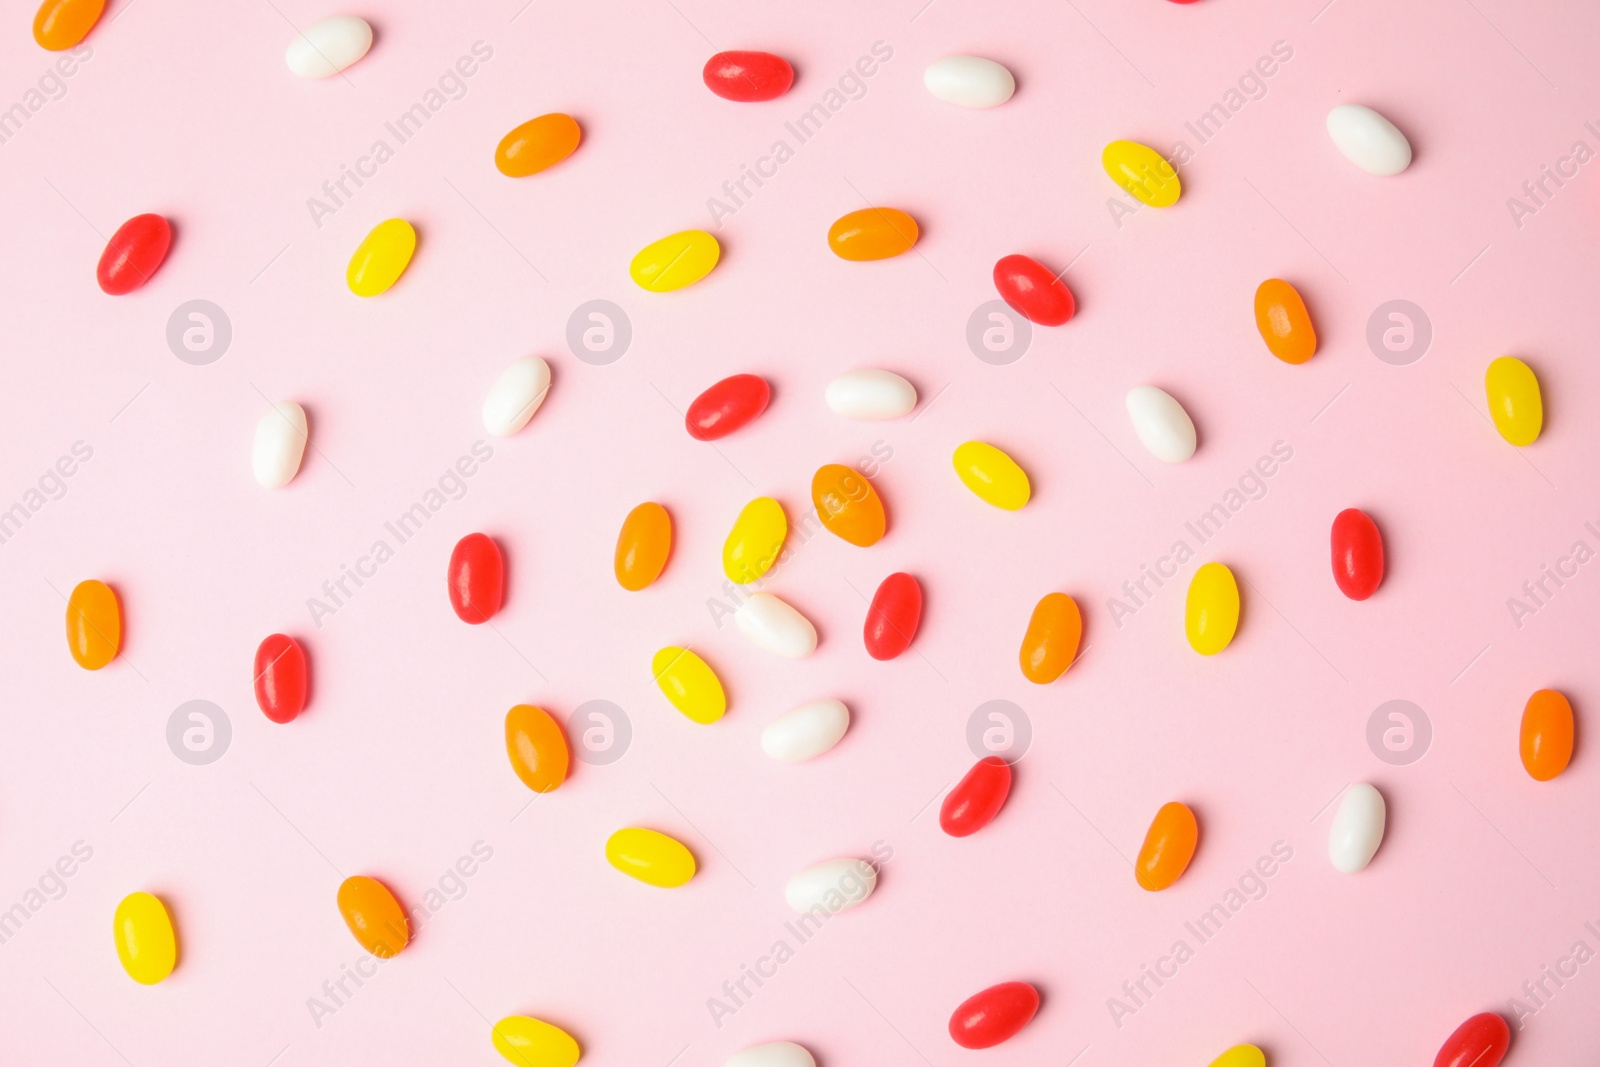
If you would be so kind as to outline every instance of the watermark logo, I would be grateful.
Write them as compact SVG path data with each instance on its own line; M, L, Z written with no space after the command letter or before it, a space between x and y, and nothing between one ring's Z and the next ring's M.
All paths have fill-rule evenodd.
M1403 366L1417 362L1425 355L1431 345L1432 335L1431 320L1421 307L1409 300L1397 299L1382 304L1372 312L1367 324L1366 335L1369 348L1378 359L1390 365Z
M1008 700L996 699L980 704L969 716L966 729L967 743L974 756L981 759L997 755L1011 764L1020 760L1030 746L1032 737L1031 720L1020 706Z
M1380 705L1372 713L1367 722L1366 735L1368 746L1375 756L1387 764L1401 766L1415 763L1423 757L1431 744L1432 734L1431 720L1423 709L1411 701L1396 699Z
M196 766L203 766L216 762L225 754L231 744L231 723L226 713L218 704L202 699L187 701L175 709L169 717L166 728L167 743L175 756L185 763Z
M631 345L632 333L631 319L621 307L609 300L595 299L582 304L571 313L566 326L566 337L569 349L580 361L596 366L608 365L621 359Z
M179 305L170 315L166 325L166 338L169 348L178 359L190 365L203 366L216 362L225 354L231 344L232 334L231 319L221 307L209 300L195 299Z
M989 364L999 366L1009 365L1021 359L1032 342L1032 323L1004 301L996 299L981 304L970 314L966 327L966 339L969 348L978 359Z
M1581 538L1574 541L1565 554L1556 557L1554 565L1542 564L1538 574L1522 583L1521 595L1507 598L1507 608L1511 619L1517 629L1522 629L1527 618L1538 613L1570 582L1579 576L1581 567L1595 557L1596 553L1586 540ZM1585 522L1584 531L1600 541L1600 528L1593 522Z
M69 887L67 882L94 854L93 847L80 839L72 844L68 853L63 854L51 865L46 867L34 884L29 886L15 903L0 911L0 946L9 943L33 917L49 903L60 900L67 894Z
M621 759L631 745L632 735L631 720L619 705L605 699L596 699L584 702L574 709L566 723L566 735L575 746L574 755L584 763L600 766L611 764Z

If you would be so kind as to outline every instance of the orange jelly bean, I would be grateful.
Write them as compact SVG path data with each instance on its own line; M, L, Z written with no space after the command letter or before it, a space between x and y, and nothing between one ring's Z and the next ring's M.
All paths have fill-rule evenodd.
M903 254L914 246L919 236L919 227L911 216L896 208L864 208L847 214L833 223L828 234L829 246L836 255L849 261L869 261L890 258Z
M87 580L78 584L70 595L66 615L67 640L71 654L79 665L88 670L98 670L110 663L119 652L122 626L120 606L115 592L102 581Z
M1198 826L1193 812L1181 802L1168 802L1159 810L1146 835L1135 866L1136 879L1141 887L1151 892L1169 888L1183 875L1194 854L1198 839Z
M352 934L365 950L381 959L391 958L405 948L409 941L409 929L405 913L389 889L376 879L364 876L354 876L346 879L340 886L337 895L338 907Z
M1076 657L1081 639L1083 625L1080 611L1074 600L1065 593L1051 592L1041 599L1034 609L1022 642L1020 660L1022 672L1029 681L1039 684L1048 684L1067 671Z
M625 590L639 591L654 583L662 572L670 555L672 540L672 525L670 515L662 505L651 501L636 506L626 517L619 533L614 556L614 570L617 581Z
M525 785L537 793L552 792L564 782L570 766L570 752L564 732L554 718L542 709L532 705L517 705L507 713L505 724L506 745L512 768Z
M1567 767L1573 751L1575 726L1572 708L1566 696L1556 690L1544 689L1534 693L1527 702L1522 716L1520 734L1520 752L1523 765L1531 777L1538 781L1548 781L1559 775Z
M871 546L882 538L886 530L886 515L883 503L868 479L853 468L837 464L828 464L818 469L812 482L812 498L822 525L835 535L852 544L863 547Z
M1260 284L1255 296L1255 314L1258 330L1271 353L1284 362L1297 365L1306 362L1315 354L1317 339L1307 308L1300 294L1289 282L1274 277Z
M66 51L83 41L99 20L105 8L105 0L44 0L36 14L33 26L34 38L41 47L53 51Z
M552 113L529 120L514 128L500 141L495 153L495 165L501 173L511 177L522 177L537 173L562 161L575 152L581 140L581 128L571 116L561 113Z

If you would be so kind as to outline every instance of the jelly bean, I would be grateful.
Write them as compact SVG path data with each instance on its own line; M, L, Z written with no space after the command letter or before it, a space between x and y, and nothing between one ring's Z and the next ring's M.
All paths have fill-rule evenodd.
M924 71L924 85L928 92L941 101L968 108L984 109L998 106L1008 101L1015 92L1015 79L1006 67L989 59L973 56L948 56L933 62Z
M1517 446L1528 446L1537 439L1542 429L1543 413L1541 390L1535 373L1526 363L1514 357L1498 357L1488 366L1485 382L1489 409L1496 429L1505 440Z
M786 659L798 659L807 657L814 651L817 643L817 635L813 624L791 605L774 595L766 592L756 592L747 597L735 612L735 620L740 631L760 648Z
M1021 644L1020 659L1022 673L1028 680L1037 684L1050 684L1069 669L1076 657L1082 636L1083 624L1080 610L1074 599L1065 593L1053 592L1044 596L1035 606Z
M252 472L258 484L267 489L281 488L294 479L301 465L308 440L308 420L303 407L294 401L279 401L257 421L252 448Z
M43 0L36 13L33 25L34 40L42 47L51 51L63 51L72 48L83 41L99 20L105 7L105 0Z
M527 1016L513 1015L503 1018L494 1024L491 1033L493 1045L503 1058L518 1067L575 1067L581 1056L581 1050L576 1040L565 1031L547 1022Z
M161 900L146 892L135 892L122 899L114 913L114 939L119 959L126 973L137 982L146 985L154 985L166 978L174 969L177 958L177 940L170 914Z
M964 1001L949 1018L948 1031L952 1039L965 1049L986 1049L1000 1044L1016 1035L1033 1019L1039 1007L1040 999L1037 990L1027 982L1013 981L999 984L983 990Z
M1317 343L1315 331L1303 299L1293 285L1281 279L1273 278L1260 283L1255 296L1255 317L1258 330L1271 353L1283 362L1296 365L1305 363L1315 354Z
M614 557L614 570L617 581L625 590L640 591L654 583L663 571L671 552L673 530L670 515L662 505L651 501L635 506L625 519L618 536Z
M762 749L770 758L787 763L805 762L822 755L837 744L849 728L850 716L847 707L837 699L824 699L795 708L781 715L764 729L761 736Z
M285 61L292 73L304 78L315 79L328 77L346 69L361 59L371 47L373 36L371 27L364 19L354 16L332 16L310 25L290 43L285 54Z
M1347 789L1338 808L1331 827L1328 846L1329 858L1335 868L1344 873L1357 873L1368 865L1382 842L1386 824L1386 804L1378 789L1366 783L1354 783Z
M1575 726L1573 710L1566 696L1556 690L1544 689L1534 693L1526 703L1520 726L1520 752L1522 763L1531 777L1538 781L1550 781L1567 767L1573 751Z
M702 724L710 724L721 718L726 710L726 698L721 682L706 662L691 650L669 645L658 651L652 659L652 672L658 686L675 708L692 721Z
M712 441L728 436L757 418L767 407L770 397L770 388L764 378L751 374L739 374L721 380L704 391L690 404L685 418L686 428L690 436L700 441Z
M807 1049L795 1043L779 1041L750 1047L737 1053L725 1062L725 1067L815 1067L816 1060Z
M367 952L380 959L392 958L407 946L410 936L406 914L390 890L382 883L370 877L358 875L346 878L338 888L337 903L346 924L357 941Z
M963 484L984 502L1003 510L1016 511L1026 505L1031 495L1031 485L1025 472L1009 455L992 445L979 441L968 441L958 446L953 455L953 465Z
M1167 463L1180 463L1191 457L1196 450L1197 440L1195 427L1189 415L1179 402L1165 391L1153 386L1141 385L1129 391L1125 401L1127 410L1140 442L1153 456Z
M1327 115L1326 124L1328 134L1340 152L1360 169L1372 175L1389 176L1404 172L1412 161L1412 150L1409 141L1387 118L1372 109L1359 105L1345 104L1334 107Z
M463 621L474 625L486 622L499 611L503 601L504 581L504 564L498 545L483 533L473 533L461 538L452 552L447 575L451 605L456 615Z
M717 265L721 247L714 236L702 230L686 230L665 237L648 245L633 258L629 270L635 283L648 291L663 292L684 288L704 278Z
M385 292L397 282L411 261L417 242L416 232L408 220L392 218L380 223L371 230L356 249L347 267L347 285L351 292L361 297L371 297Z
M860 420L882 420L898 418L916 408L917 394L915 387L903 377L887 370L864 369L847 373L833 379L826 388L825 401L831 410L842 417Z
M172 233L168 220L159 214L148 213L133 217L122 224L107 243L97 266L97 280L101 290L109 295L123 295L143 287L163 263L170 248Z
M529 176L549 168L571 156L579 146L582 135L580 126L569 114L551 113L531 119L515 127L503 137L497 146L494 157L495 166L504 175L515 178Z
M282 724L292 722L304 708L307 700L309 676L305 655L299 643L287 635L273 634L264 639L257 648L254 660L254 690L258 707L271 722Z
M999 756L990 756L979 760L945 797L940 810L940 824L943 831L952 837L966 837L984 828L998 815L1009 794L1012 778L1011 766Z
M1266 1067L1266 1057L1260 1048L1249 1044L1241 1044L1225 1051L1211 1063L1208 1067ZM1179 3L1187 0L1178 0Z
M706 63L702 72L704 84L717 96L736 102L760 102L774 99L785 94L793 84L794 74L791 64L781 57L767 52L734 50L716 53Z
M1135 867L1137 884L1149 891L1161 891L1173 885L1184 873L1194 854L1198 839L1198 826L1193 812L1183 803L1174 801L1163 805L1152 822L1141 847Z
M1011 254L998 260L993 270L993 282L1003 300L1029 321L1040 325L1057 326L1068 322L1075 313L1075 299L1064 281L1041 263L1025 255Z
M870 656L879 661L894 659L908 649L916 635L920 622L923 600L920 584L909 574L899 572L888 575L879 586L870 604L864 628L864 643Z
M812 481L812 498L822 525L833 534L854 545L866 548L876 543L885 535L887 520L883 503L868 479L852 468L830 463L818 469Z
M116 595L103 581L85 580L77 585L70 594L66 615L67 642L73 659L83 668L89 670L101 669L113 660L119 652L122 628L121 609Z
M676 839L649 829L634 827L619 830L611 835L605 847L607 861L617 870L649 885L665 888L674 888L687 883L696 873L696 862L690 850Z
M857 907L870 897L876 885L877 871L869 862L853 858L839 858L815 865L793 876L785 886L785 901L792 910L802 913L810 913L819 908L826 914L834 914Z
M1124 140L1118 140L1107 144L1102 153L1102 165L1112 180L1130 194L1146 205L1159 208L1172 206L1181 196L1181 181L1175 168L1155 150L1140 143Z
M724 572L730 581L743 585L757 581L772 567L779 557L788 532L787 519L780 503L771 497L760 497L749 502L740 512L724 544L722 558Z
M1381 534L1373 520L1359 509L1351 508L1342 511L1336 516L1331 531L1332 564L1335 581L1343 594L1352 600L1361 601L1370 597L1381 584L1384 573L1384 552Z
M851 261L870 261L891 258L902 254L914 247L919 235L918 225L911 216L897 209L870 207L851 212L839 218L829 229L828 240L830 248L840 258Z
M1504 1057L1509 1047L1511 1038L1509 1026L1498 1013L1486 1012L1471 1017L1453 1032L1441 1048L1435 1059L1434 1067L1497 1067Z
M1235 635L1240 615L1240 595L1234 575L1226 565L1214 561L1200 567L1193 576L1187 592L1185 622L1186 634L1191 647L1201 655L1214 655L1227 647Z
M485 399L482 409L482 421L486 430L494 436L508 437L518 432L528 423L544 401L551 384L551 372L548 363L540 357L530 356L513 362L498 376Z
M507 751L513 770L525 785L536 793L552 792L564 782L570 766L570 751L563 729L550 714L538 707L530 705L516 705L508 711L505 721L505 735Z

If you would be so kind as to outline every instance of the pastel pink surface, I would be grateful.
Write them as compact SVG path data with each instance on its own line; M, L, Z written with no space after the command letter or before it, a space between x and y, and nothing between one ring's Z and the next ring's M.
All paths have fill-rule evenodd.
M342 77L303 82L282 63L291 31L331 13L310 3L200 6L115 1L65 81L15 18L0 48L4 103L41 101L4 140L6 351L0 508L10 508L79 440L94 454L0 546L7 732L0 754L0 910L20 902L79 840L93 855L0 944L0 1061L93 1064L496 1063L489 1022L519 1012L569 1028L593 1065L716 1064L749 1043L796 1039L828 1064L968 1061L944 1033L950 1010L975 989L1016 977L1041 989L1040 1015L990 1060L1200 1063L1249 1040L1279 1065L1426 1063L1462 1018L1509 1005L1581 941L1600 949L1597 765L1584 740L1600 713L1600 563L1590 562L1518 621L1506 603L1581 540L1600 549L1600 368L1592 357L1598 172L1591 164L1518 220L1506 203L1581 141L1600 148L1593 6L1236 0L896 5L393 3L372 10L374 50ZM817 654L796 664L763 656L728 623L718 550L741 505L765 493L801 517L816 467L874 456L891 531L869 551L817 534L767 582L822 634ZM502 749L505 709L531 701L562 718L588 699L614 700L632 721L632 747L530 804ZM1009 251L1065 266L1079 313L1007 367L974 359L964 333ZM1019 703L1034 733L1003 819L966 841L939 832L936 801L972 762L967 718L993 698ZM707 1006L790 934L783 883L802 867L892 847L873 900L835 918L720 1021ZM408 949L357 987L343 975L361 958L333 902L342 876L378 876L411 908L445 890ZM1572 1063L1593 1050L1600 984L1587 964L1515 1030L1509 1063ZM152 990L121 973L109 932L115 902L136 889L160 895L180 930L178 969ZM1116 137L1193 148L1178 206L1125 214L1098 155ZM1085 654L1050 688L1024 681L1015 654L1033 603L1059 588L1086 609ZM126 611L122 656L101 672L80 671L62 647L63 594L88 576L112 583ZM505 547L508 590L494 629L459 625L443 590L451 546L477 529ZM1532 783L1517 762L1517 716L1540 687L1567 692L1581 723L1573 765L1553 783ZM1183 584L1210 558L1239 575L1245 614L1232 647L1202 660L1182 640ZM173 250L148 286L113 301L93 278L106 235L143 210L174 221ZM1413 140L1411 170L1376 180L1338 156L1322 122L1343 101L1377 107ZM1500 440L1485 414L1483 367L1505 353L1527 359L1545 388L1545 434L1523 451ZM1144 894L1129 869L1151 811L1177 797L1198 811L1203 844L1175 888ZM705 383L746 370L773 383L768 413L714 450L686 436L681 411ZM895 569L918 574L928 599L913 654L874 663L858 639L870 590ZM692 226L717 233L723 260L706 280L677 294L641 293L625 268L645 243ZM303 642L315 682L305 714L279 727L253 709L250 657L271 631ZM851 706L850 734L815 763L780 767L760 754L760 730L781 711L826 696ZM1385 793L1390 831L1371 868L1345 877L1326 861L1331 799L1363 779ZM676 543L666 574L642 594L617 588L609 559L622 517L647 498L672 510ZM877 264L844 263L826 249L828 223L867 202L908 210L923 228L915 253ZM688 887L656 892L605 866L606 835L629 824L672 832L701 863ZM1328 576L1327 524L1353 505L1383 528L1389 572L1371 601L1348 602ZM821 402L828 379L866 365L904 373L924 398L914 421L844 423ZM652 685L651 653L691 645L723 675L731 712L713 727L688 723ZM798 73L785 98L733 108L701 84L701 65L719 47L781 51ZM953 52L991 56L1016 72L1016 98L986 113L940 104L921 85L925 64ZM279 398L307 407L313 445L292 485L268 493L249 476L252 428ZM1271 358L1254 330L1250 295L1276 275L1306 295L1321 347L1301 368ZM1200 451L1175 467L1144 454L1122 409L1128 387L1168 388L1196 418ZM396 215L417 225L417 257L391 292L361 301L342 286L347 257L373 224ZM532 353L552 362L550 398L515 438L488 439L478 418L484 394L508 361ZM558 169L511 181L491 161L505 130L550 110L575 116L585 143ZM950 473L951 450L969 438L996 443L1029 471L1034 500L1017 515L983 506ZM1380 763L1365 743L1372 709L1402 697L1431 716L1433 748L1408 767ZM164 336L174 308L200 297L226 309L233 346L209 367L180 363ZM168 716L197 697L224 707L234 735L221 761L191 767L167 749ZM1394 298L1426 309L1434 341L1420 362L1391 367L1367 348L1368 316ZM609 366L577 360L564 341L572 310L600 298L626 309L633 346ZM1280 442L1292 455L1205 545L1185 530ZM1188 929L1281 840L1294 855L1203 945ZM1204 145L1187 130L1281 40L1293 53ZM404 544L387 529L482 439L493 451ZM790 128L881 41L892 52L803 144ZM1130 616L1107 606L1182 537L1198 553ZM480 60L404 144L388 129L478 43ZM329 616L307 607L382 539L394 553ZM1182 939L1194 956L1134 1004L1126 990ZM370 171L318 225L306 204L348 167ZM782 140L793 154L763 185L734 186ZM493 853L468 879L450 873L479 841Z

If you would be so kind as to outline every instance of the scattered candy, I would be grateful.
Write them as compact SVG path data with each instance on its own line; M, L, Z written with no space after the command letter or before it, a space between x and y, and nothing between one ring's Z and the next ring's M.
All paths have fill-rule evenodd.
M547 793L556 789L565 781L570 765L570 751L563 729L550 714L538 707L530 705L516 705L509 710L505 719L505 738L507 751L513 770L525 785L536 793Z
M1563 773L1573 753L1575 727L1573 710L1566 696L1557 690L1543 689L1534 693L1526 703L1521 721L1519 746L1522 763L1530 776L1537 781L1548 781Z
M1486 372L1485 383L1489 409L1496 429L1505 440L1519 447L1531 444L1540 436L1543 420L1543 409L1540 385L1534 371L1523 361L1514 357L1500 357L1491 362Z
M1181 404L1169 394L1154 386L1142 385L1130 390L1126 398L1126 408L1140 442L1153 456L1167 463L1180 463L1190 458L1196 450L1197 436L1193 422Z
M1186 635L1192 648L1202 655L1214 655L1227 647L1235 635L1240 614L1240 596L1234 574L1225 564L1210 562L1200 567L1191 580L1187 595L1185 621Z
M1011 787L1012 773L1010 765L999 756L990 756L979 760L946 796L940 810L940 826L945 833L954 837L970 836L987 826L998 814L1005 803Z
M551 384L551 371L547 362L540 357L530 356L513 362L497 377L483 403L482 422L487 432L498 437L508 437L518 432L528 423L544 401Z
M259 645L254 658L254 690L258 707L270 721L280 724L292 722L306 706L309 683L309 674L304 653L298 642L284 634L273 634L264 639Z
M1053 591L1040 599L1033 611L1021 645L1020 662L1023 675L1030 681L1041 685L1053 682L1070 668L1077 654L1083 631L1082 617L1077 604L1068 594Z
M731 434L753 421L766 409L770 399L770 387L764 378L751 374L739 374L721 380L704 391L690 404L685 418L686 428L690 436L701 441L718 440Z
M797 707L781 715L764 729L761 736L761 746L766 755L781 762L796 763L811 760L827 752L841 740L849 727L850 717L847 707L837 699L825 699Z
M791 605L774 595L766 592L757 592L748 596L735 612L735 620L740 631L760 648L786 659L800 659L810 655L816 649L817 635L813 624Z
M73 659L86 670L99 670L111 662L119 652L122 629L121 609L116 594L103 582L91 579L79 583L70 594L66 615L67 642Z
M1028 1024L1037 1012L1040 1002L1037 990L1027 982L1013 981L999 984L983 990L964 1001L949 1018L948 1031L952 1039L964 1049L986 1049L1000 1044L1014 1036Z
M634 282L646 291L665 292L684 288L704 278L717 265L721 247L714 236L702 230L686 230L665 237L648 245L635 256L630 264L629 271Z
M819 519L825 529L849 543L862 547L868 547L878 542L885 534L887 521L883 503L868 479L852 468L837 464L829 464L820 468L813 477L812 496Z
M1510 1029L1504 1019L1496 1013L1486 1012L1471 1017L1453 1032L1441 1048L1435 1059L1434 1067L1497 1067L1505 1055L1510 1043Z
M154 985L166 978L174 969L177 958L177 940L171 917L162 901L147 892L135 892L124 898L117 906L114 916L114 939L119 959L125 972L135 981L145 985Z
M1242 1044L1228 1049L1211 1063L1209 1067L1266 1067L1266 1059L1262 1050L1252 1044ZM1187 2L1187 0L1178 0L1178 2Z
M459 619L474 626L486 622L501 609L504 589L504 564L498 545L484 533L472 533L462 538L453 549L447 575L451 606Z
M580 1047L575 1039L565 1031L549 1023L528 1016L512 1015L501 1019L492 1027L491 1038L496 1051L516 1067L574 1067L581 1057Z
M696 861L689 849L676 839L653 830L634 827L618 830L610 836L605 847L607 861L617 870L648 885L664 888L674 888L689 882L696 872Z
M1149 891L1161 891L1173 885L1184 873L1193 857L1198 842L1198 826L1193 812L1184 803L1173 801L1162 806L1152 822L1142 845L1135 865L1136 879L1140 886Z
M33 25L34 40L42 47L51 51L62 51L70 49L82 42L101 17L105 6L105 0L43 0L36 13Z
M724 1067L815 1067L815 1061L810 1052L800 1045L789 1042L773 1042L744 1049L727 1060Z
M962 483L984 502L1003 510L1016 511L1026 505L1031 495L1031 486L1027 475L1009 455L992 445L979 441L968 441L957 447L953 455L953 465Z
M667 698L684 716L697 723L710 724L720 719L726 711L726 698L721 682L706 662L690 649L668 645L657 652L652 659L652 672L658 686Z
M993 270L994 285L1004 301L1032 323L1049 326L1063 325L1073 317L1076 307L1073 295L1061 278L1037 261L1025 255L1011 254L998 260Z
M1367 867L1382 842L1386 824L1386 804L1378 789L1366 783L1354 783L1346 790L1332 823L1328 847L1330 861L1336 869L1344 873L1356 873Z
M1381 584L1384 573L1384 552L1381 534L1372 519L1359 509L1351 508L1340 512L1335 518L1331 532L1332 567L1335 580L1342 593L1352 600L1361 601L1369 598Z
M565 113L551 113L528 120L509 131L497 145L494 158L496 168L507 177L526 177L549 168L571 156L579 146L582 136L581 129L575 119Z
M384 293L396 283L409 265L417 244L416 232L407 220L392 217L374 227L357 247L347 267L347 285L351 292L361 297L371 297Z
M291 72L303 78L314 79L329 77L346 69L361 59L371 47L373 36L371 27L364 19L353 16L332 16L315 23L306 29L289 44L284 58Z
M853 858L839 858L821 863L802 871L791 878L785 887L785 899L788 906L796 912L809 913L819 909L828 914L834 914L857 907L870 897L876 885L877 871L869 862Z
M1326 124L1329 135L1340 152L1363 171L1376 176L1393 176L1406 170L1413 157L1409 141L1386 117L1371 109L1360 105L1346 104L1337 106L1328 113Z
M826 388L825 401L831 410L842 417L860 420L884 420L898 418L913 410L917 402L916 388L902 376L886 370L865 369L847 373L832 380Z
M894 659L907 650L915 637L920 623L923 600L921 586L913 576L899 571L886 577L877 590L870 604L864 628L864 642L870 657L881 661Z
M924 83L927 91L939 100L963 107L980 109L996 107L1008 101L1015 92L1015 79L1005 66L991 60L974 56L949 56L933 62L924 71Z
M368 952L380 959L392 958L406 947L410 938L409 926L404 910L389 889L375 878L357 875L344 879L337 892L337 904L347 926L358 943Z
M1260 283L1255 296L1255 315L1257 327L1270 352L1283 362L1296 365L1306 363L1316 353L1317 339L1305 302L1294 286L1281 279L1273 278Z
M1153 207L1167 207L1177 202L1181 194L1181 182L1175 168L1155 150L1143 144L1125 140L1118 140L1107 144L1102 153L1102 165L1112 180L1140 202Z
M268 490L286 486L298 473L308 441L308 420L303 407L294 401L279 401L257 421L252 450L252 470L257 483Z
M830 248L840 258L851 261L870 261L891 258L902 254L914 247L919 235L918 225L911 216L897 209L872 207L851 212L836 220L829 229L828 240Z
M790 64L780 56L760 51L725 51L713 55L704 66L702 75L705 85L717 96L736 102L760 102L774 99L787 93L794 81L794 72Z
M109 295L124 295L144 286L162 264L170 248L172 233L168 220L159 214L148 213L133 217L122 224L109 240L97 265L97 280L101 290Z
M787 519L780 503L771 497L760 497L751 501L741 510L724 544L722 558L724 572L730 581L743 585L757 581L773 566L780 556L788 531Z
M651 501L635 506L625 519L618 536L614 557L614 570L617 581L627 591L640 591L654 583L663 571L671 553L673 530L670 515L662 505Z

